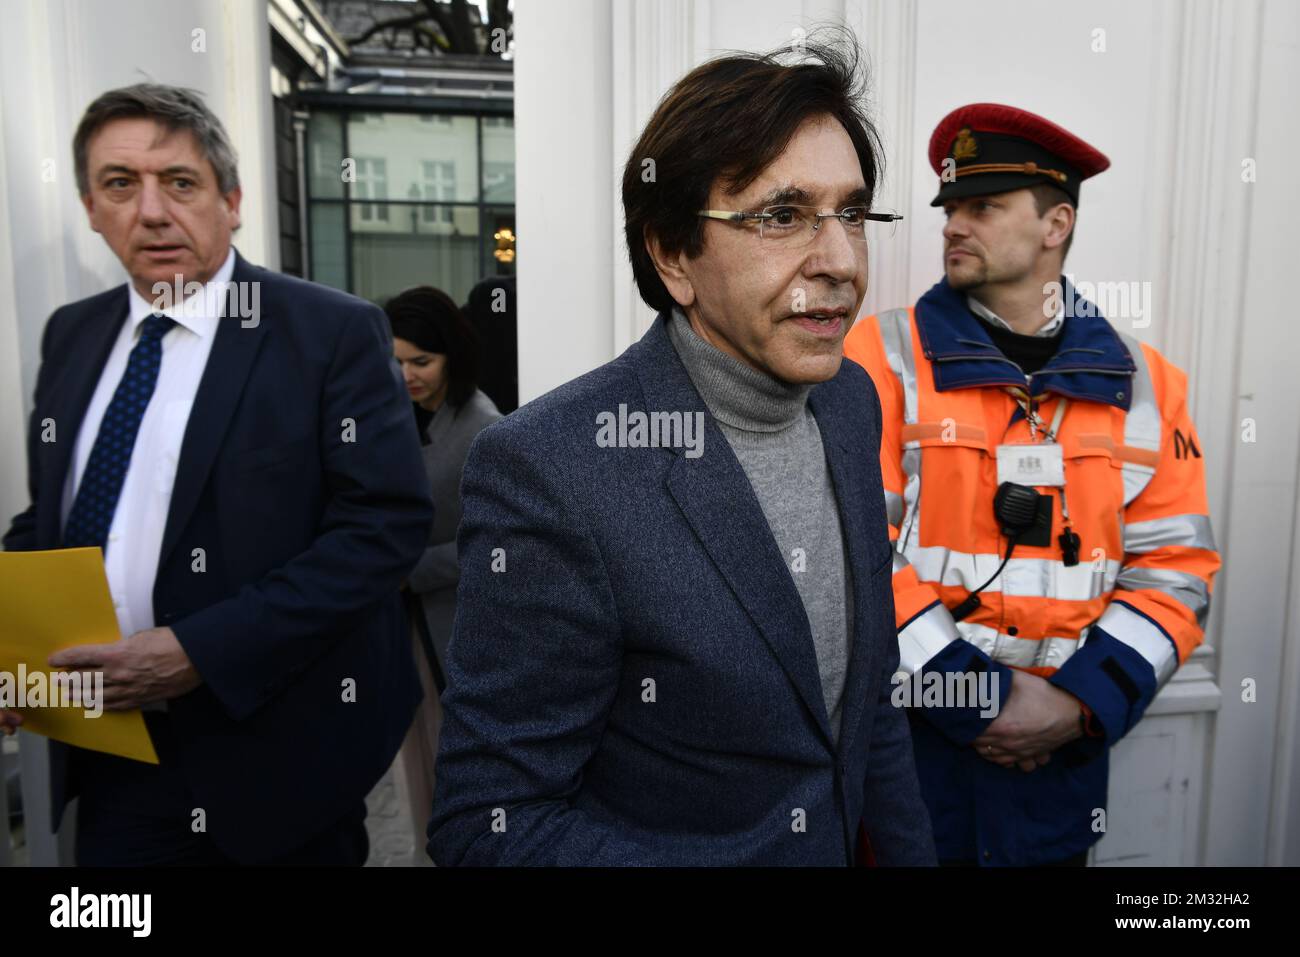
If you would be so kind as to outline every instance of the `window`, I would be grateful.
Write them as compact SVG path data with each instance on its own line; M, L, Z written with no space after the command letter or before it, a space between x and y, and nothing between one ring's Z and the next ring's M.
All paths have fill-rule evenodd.
M514 163L510 163L485 161L483 165L483 181L485 198L493 199L500 198L513 199L514 189Z
M495 203L515 203L515 152L513 119L509 117L484 117L482 135L482 188L484 201Z
M356 163L356 177L353 187L353 198L358 199L371 199L382 200L388 198L387 187L387 162L384 158L358 157ZM388 221L388 206L379 204L363 204L358 208L361 221L379 220Z
M314 112L310 118L307 131L309 176L308 187L313 198L344 198L344 186L342 177L343 165L343 128L340 115L336 113Z
M452 161L426 160L422 162L423 174L423 198L427 201L443 202L456 200L456 187L455 165ZM428 223L452 224L452 210L445 206L438 207L424 206L423 211L423 222Z
M308 177L310 278L379 302L413 285L432 284L446 291L457 302L465 302L472 287L485 278L513 273L514 267L514 134L512 117L385 111L315 108L308 125ZM339 169L351 172L344 183Z

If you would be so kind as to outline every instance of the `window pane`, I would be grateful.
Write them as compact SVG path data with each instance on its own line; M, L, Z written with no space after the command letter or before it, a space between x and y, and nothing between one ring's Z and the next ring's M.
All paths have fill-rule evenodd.
M314 198L343 198L342 165L342 121L337 113L313 112L308 123L307 142L310 196Z
M370 202L352 204L353 292L378 304L413 285L431 285L444 291L458 304L465 303L469 291L478 279L480 244L478 208L474 206L435 206Z
M311 233L311 280L348 291L346 263L346 244L344 230L344 205L340 203L312 203L310 227Z
M388 192L387 163L385 159L372 157L358 157L355 161L355 178L352 184L352 199L378 199L382 200L390 198ZM388 206L368 203L353 207L362 221L367 222L387 216Z
M515 203L515 153L513 117L483 117L482 141L483 145L483 197L485 202Z
M453 202L476 202L478 167L475 117L389 113L351 114L348 127L349 153L356 162L357 179L353 186L352 198L380 198ZM362 187L363 166L368 178ZM382 184L377 180L382 168Z

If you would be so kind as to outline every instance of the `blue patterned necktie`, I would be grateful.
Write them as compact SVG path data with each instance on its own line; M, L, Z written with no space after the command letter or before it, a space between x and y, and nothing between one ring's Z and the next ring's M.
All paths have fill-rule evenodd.
M155 388L161 361L161 339L176 321L164 316L150 315L142 323L142 331L130 354L126 369L105 412L64 529L63 548L99 546L106 550L107 539L124 481L141 421Z

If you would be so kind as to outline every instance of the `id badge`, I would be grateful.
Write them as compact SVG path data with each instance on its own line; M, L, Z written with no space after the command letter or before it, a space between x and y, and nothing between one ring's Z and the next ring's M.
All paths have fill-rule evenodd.
M1051 441L1037 444L1010 444L997 446L997 465L998 483L1009 482L1026 486L1042 486L1061 487L1065 486L1062 446Z

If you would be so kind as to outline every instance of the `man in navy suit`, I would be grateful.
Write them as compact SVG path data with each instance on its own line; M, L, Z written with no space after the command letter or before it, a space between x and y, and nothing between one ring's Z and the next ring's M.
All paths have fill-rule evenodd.
M665 95L628 160L622 185L627 239L640 294L660 315L644 338L612 362L525 406L479 435L464 470L459 544L461 575L428 851L437 864L637 865L853 864L869 856L881 864L933 864L930 823L918 789L906 717L889 703L898 659L891 594L892 559L878 462L881 410L862 368L842 360L842 342L866 292L868 223L889 221L870 207L879 167L875 133L860 111L860 78L853 47L809 44L810 62L792 66L779 55L726 57L698 67Z
M51 742L51 791L56 829L68 799L78 794L77 861L83 864L362 864L367 854L364 797L394 758L420 696L397 589L426 546L432 511L414 427L382 311L360 299L251 266L231 246L241 197L234 155L221 124L191 91L143 83L104 94L89 107L73 140L78 186L90 221L125 266L130 283L55 310L45 329L29 441L30 507L15 518L3 541L7 551L100 546L122 636L116 643L70 647L51 656L50 667L103 673L107 710L142 709L161 762L156 766ZM4 712L0 724L12 731L22 716Z

